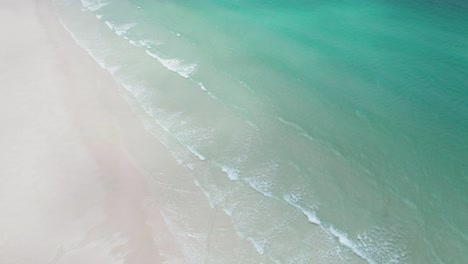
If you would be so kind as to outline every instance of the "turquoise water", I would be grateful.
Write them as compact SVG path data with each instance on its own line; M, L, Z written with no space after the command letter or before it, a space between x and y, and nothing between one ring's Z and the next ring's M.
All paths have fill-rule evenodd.
M279 263L467 263L468 231L468 23L468 3L461 1L325 1L201 0L197 1L99 0L56 0L63 22L82 46L123 85L145 115L156 137L169 147L182 166L192 169L193 178L214 208L222 208L230 218L239 235L248 240L264 260ZM217 262L229 263L221 254Z

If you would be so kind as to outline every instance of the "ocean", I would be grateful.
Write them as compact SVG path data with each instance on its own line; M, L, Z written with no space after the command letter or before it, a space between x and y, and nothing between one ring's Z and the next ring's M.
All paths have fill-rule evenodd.
M242 256L242 248L229 253L212 250L208 262L205 251L207 235L184 252L189 263L257 263L257 257L264 263L468 263L468 81L468 2L461 0L400 1L396 0L249 0L54 0L61 21L77 42L123 86L122 94L139 113L148 130L169 149L181 166L191 170L190 178L206 196L206 201L213 208L226 215L240 238L248 242L257 256ZM184 247L184 228L191 223L173 215L184 215L184 206L175 200L163 203L163 214ZM171 208L171 213L164 214L164 207Z

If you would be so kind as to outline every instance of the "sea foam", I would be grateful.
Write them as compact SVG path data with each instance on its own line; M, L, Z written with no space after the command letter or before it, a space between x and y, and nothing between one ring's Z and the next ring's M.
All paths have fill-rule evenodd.
M114 30L117 35L121 36L125 34L128 30L136 26L138 24L136 23L130 23L122 25L114 26Z
M267 197L273 198L277 199L273 196L272 189L274 184L272 179L276 174L280 165L274 161L269 161L264 163L258 168L251 171L246 174L250 175L243 178L243 180L251 187L258 192L262 194Z
M105 2L98 1L86 0L81 0L83 6L89 10L93 12L98 10L107 5L111 3L109 1Z
M114 28L114 24L109 21L105 21L105 23L108 27L109 29L113 30Z
M299 205L299 199L296 195L292 194L284 194L283 199L284 197L284 200L294 207L302 212L307 218L309 222L318 225L322 224L321 223L320 219L317 217L315 212L304 208L303 206Z
M363 252L361 250L352 240L350 240L346 234L341 232L333 227L334 226L331 226L326 229L325 230L330 234L337 238L340 243L341 244L346 247L350 249L357 255L368 262L370 264L375 264L375 262L371 259Z
M265 253L266 242L265 240L259 241L250 237L248 238L247 238L254 246L254 247L256 250L260 255L264 255Z
M191 77L192 74L196 71L197 65L195 64L184 64L182 60L178 59L164 59L157 55L157 54L153 53L146 49L146 53L150 56L158 60L163 66L169 70L174 72L187 79Z
M222 171L227 174L228 177L231 181L235 181L239 179L239 176L240 170L236 168L226 167L228 166L222 166Z

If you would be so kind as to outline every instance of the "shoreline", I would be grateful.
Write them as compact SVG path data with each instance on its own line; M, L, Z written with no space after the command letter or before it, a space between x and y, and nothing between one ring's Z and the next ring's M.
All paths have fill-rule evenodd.
M273 259L264 251L267 244L239 233L227 212L210 203L208 194L203 194L203 188L195 186L193 172L178 163L167 148L145 128L140 112L145 112L130 103L134 98L125 96L125 88L74 38L72 31L62 24L51 1L27 0L21 3L10 0L0 4L0 19L6 31L11 30L0 46L0 81L11 89L0 104L0 123L8 129L0 134L4 150L0 158L0 175L5 175L5 185L0 187L0 235L0 262L86 263L167 263L206 262L221 256L226 263L270 263ZM162 67L162 77L177 74ZM313 227L322 239L326 233L318 227ZM249 189L244 194L259 195ZM303 217L302 213L292 209L298 216ZM330 245L338 241L324 241ZM301 221L307 227L310 223Z
M0 80L4 86L3 92L0 121L4 128L0 135L3 149L0 161L0 174L4 176L0 194L0 248L0 262L28 263L32 261L40 263L155 263L161 263L168 258L181 258L173 238L160 213L158 202L152 195L146 178L138 166L134 164L127 150L128 144L151 145L142 151L149 153L157 152L168 168L176 170L177 164L165 147L149 135L138 117L118 93L117 85L110 75L76 44L59 22L51 1L4 1L0 12L4 35L1 46ZM159 242L151 235L158 231Z
M53 238L47 249L60 245L65 253L58 262L65 262L76 252L88 252L94 257L114 258L112 262L134 263L144 256L161 261L199 263L265 263L291 261L338 263L417 262L433 259L461 259L463 216L457 209L463 202L463 192L456 183L464 166L459 157L465 153L458 143L463 142L465 127L457 121L464 113L451 98L463 89L462 66L453 62L465 40L454 20L439 19L449 30L431 26L432 17L426 11L448 13L455 10L446 5L430 7L414 5L409 10L398 3L370 5L383 13L368 13L368 6L353 3L341 5L322 1L312 5L264 4L272 12L291 10L291 17L275 16L273 24L256 22L270 19L267 13L256 13L258 3L245 3L245 9L207 1L193 4L125 1L76 0L52 0L61 28L44 2L6 0L3 5L13 10L10 15L0 14L4 23L4 45L0 75L4 89L0 125L5 124L1 146L5 146L0 163L5 182L0 199L6 198L4 220L8 235L0 236L0 251L7 252L19 244L14 237ZM409 48L398 57L387 56L403 43ZM431 45L423 45L414 35L435 39ZM404 29L393 23L393 15L401 16ZM335 12L343 8L353 10L352 15ZM369 27L371 21L379 21L381 28ZM250 32L253 23L256 30L237 38L238 32ZM430 65L441 65L441 72L434 72ZM449 42L437 42L438 36L446 36ZM381 42L382 34L396 41ZM360 13L367 15L358 21L352 20ZM420 89L428 89L434 93L419 94ZM377 63L381 71L368 67ZM425 144L434 138L437 145ZM340 18L354 22L342 24Z
M12 191L0 195L0 213L11 216L11 222L0 219L0 231L7 237L15 237L15 241L0 238L0 247L5 246L0 253L0 262L29 263L33 260L46 263L82 263L83 259L88 263L162 263L168 260L172 263L205 262L220 256L228 263L271 263L271 259L254 239L239 234L228 215L216 205L212 208L201 188L196 186L190 170L179 165L167 148L145 129L142 119L125 99L120 92L125 90L113 78L110 72L99 65L88 51L77 43L59 20L52 2L28 0L19 4L12 1L6 12L12 15L3 19L25 23L8 29L23 32L17 39L7 39L0 51L14 50L14 60L3 59L5 67L12 65L18 66L12 71L14 76L2 76L0 81L21 88L22 94L13 93L5 98L25 98L33 103L30 108L46 109L43 115L15 108L25 103L4 103L2 113L18 111L19 115L11 120L0 121L14 133L21 128L14 121L37 120L45 128L35 132L44 137L51 137L50 144L41 148L54 149L54 153L45 156L40 150L24 155L37 140L28 135L31 142L22 144L19 136L12 136L15 140L6 146L5 154L15 148L22 151L8 159L0 156L0 175L9 175L5 170L14 170L24 164L32 170L18 179L14 173L10 173L11 183L4 186ZM16 201L23 200L25 209L35 208L35 203L42 203L34 212L15 213ZM40 192L34 192L35 187L25 179L35 174L41 184L52 185L43 187ZM31 226L28 231L19 230L18 219L24 221L23 226ZM44 159L33 167L28 162L40 156ZM23 49L15 50L17 43L25 43ZM23 65L31 65L32 71L24 71ZM17 76L21 76L26 83L18 83ZM13 17L12 13L23 14L23 17ZM177 73L163 71L162 76ZM33 193L25 199L21 193ZM24 48L32 54L23 54ZM51 193L50 197L45 197L44 192ZM26 129L36 129L27 124ZM1 164L9 160L11 165ZM33 225L39 219L39 225ZM47 243L41 242L47 237Z

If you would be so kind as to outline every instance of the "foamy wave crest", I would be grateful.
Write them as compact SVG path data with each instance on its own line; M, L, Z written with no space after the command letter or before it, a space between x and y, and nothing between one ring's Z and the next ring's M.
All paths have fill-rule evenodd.
M385 229L381 228L374 228L358 236L355 244L358 248L368 256L376 263L407 263L407 252L404 246L405 243L397 242L401 241L404 235L398 228Z
M336 229L332 226L331 226L325 230L336 238L337 238L340 243L341 244L346 247L350 249L357 255L368 262L370 264L374 264L375 262L371 259L363 252L360 249L353 241L349 239L345 233L343 233Z
M241 147L240 151L245 154L241 154L237 156L229 157L229 159L216 162L217 166L219 166L223 172L227 174L228 178L232 181L237 181L240 177L241 170L244 168L244 165L248 158L249 145L247 143L246 146L242 146L242 142L238 142L237 145Z
M262 194L267 197L274 198L272 191L273 183L271 179L277 172L279 165L275 162L271 161L266 163L260 168L250 172L251 176L248 176L242 179L258 192Z
M134 46L141 48L151 48L150 44L156 45L160 45L160 43L155 43L151 41L147 40L133 40L129 39L129 43L133 45Z
M138 41L130 40L129 39L129 43L132 45L140 48L143 47Z
M300 199L297 195L293 194L284 194L283 199L284 197L284 200L302 212L308 219L308 221L314 224L319 225L321 224L321 222L316 215L316 213L314 211L306 209L298 203Z
M153 53L147 50L146 49L146 53L152 57L158 60L163 66L169 70L174 72L185 78L190 78L192 74L196 71L197 65L195 64L184 64L182 60L176 59L164 59Z
M208 91L202 82L198 82L198 85L201 89L202 90L206 92Z
M137 25L137 23L130 23L128 24L121 25L117 26L114 26L114 31L117 35L121 36L123 35L130 29Z
M83 6L89 10L93 12L98 10L107 5L111 3L109 1L103 2L102 2L99 0L81 0Z
M113 30L114 28L114 24L109 21L105 21L105 23L108 27L109 29Z
M206 158L201 154L193 147L191 146L187 146L188 150L192 153L199 159L202 161L206 160Z
M225 213L227 215L231 217L233 212L234 211L230 208L223 208L223 210Z
M261 241L253 239L253 238L250 237L246 239L249 240L254 246L256 250L260 255L264 255L265 252L266 242L265 240L261 240Z
M231 168L226 166L222 166L222 171L225 172L230 180L235 181L239 179L239 176L240 170L235 168Z
M332 225L329 225L322 223L315 213L316 205L309 209L310 206L305 206L301 204L301 194L284 194L283 199L291 205L303 213L307 217L308 221L319 226L323 230L338 241L341 245L350 250L356 255L370 264L379 263L405 263L406 255L406 251L398 246L399 243L395 242L398 235L398 231L394 230L390 232L383 229L375 228L369 232L358 236L357 239L350 239L346 233L339 230Z
M273 198L273 195L271 191L272 185L272 183L268 181L263 179L253 178L245 178L244 180L248 183L250 187L251 187L258 192L267 197Z
M218 98L210 91L206 88L202 82L197 82L197 83L201 90L205 92L213 99L218 100Z

